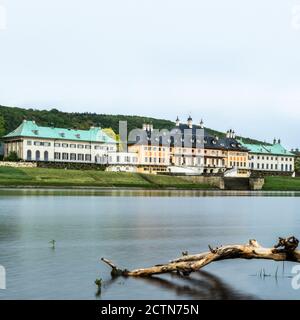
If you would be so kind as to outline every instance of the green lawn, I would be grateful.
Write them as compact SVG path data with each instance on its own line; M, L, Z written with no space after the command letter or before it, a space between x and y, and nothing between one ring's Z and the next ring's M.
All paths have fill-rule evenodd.
M92 170L86 170L82 171L78 170L51 169L39 168L22 168L0 167L0 186L77 186L100 187L129 187L152 188L156 189L165 188L194 189L211 189L212 187L208 185L193 183L188 183L184 180L178 177L147 175L135 173L121 173L107 172Z
M272 191L300 191L300 177L295 178L289 177L285 177L276 176L272 177L266 177L265 179L265 183L263 189L263 190Z

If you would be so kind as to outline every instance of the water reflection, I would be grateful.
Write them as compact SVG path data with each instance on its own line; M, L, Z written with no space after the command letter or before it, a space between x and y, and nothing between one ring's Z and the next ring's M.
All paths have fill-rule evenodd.
M89 187L81 188L78 187L74 188L42 188L6 188L0 189L0 196L54 196L101 196L105 197L109 196L116 197L207 197L246 196L279 197L300 197L300 191L235 191L213 190L154 190L132 189L128 189L88 188Z
M161 289L172 291L179 297L184 296L187 298L198 300L224 300L253 299L257 299L255 296L246 294L238 291L233 288L226 283L220 278L213 274L206 271L201 270L192 274L191 276L187 277L181 275L176 273L170 275L171 280L159 277L137 278L137 280L143 281L149 285L154 285Z

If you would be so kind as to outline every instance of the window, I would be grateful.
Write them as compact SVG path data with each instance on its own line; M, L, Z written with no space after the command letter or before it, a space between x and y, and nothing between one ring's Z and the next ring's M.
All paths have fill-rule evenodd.
M62 153L62 160L68 160L69 158L69 154L67 153Z
M85 157L86 162L87 161L91 161L91 155L90 154L86 154Z
M260 169L260 164L258 162L257 167L257 169Z
M51 143L49 142L44 142L44 146L51 146Z
M294 166L290 165L290 171L293 171L293 167Z
M32 145L32 141L31 140L27 140L27 145Z
M38 149L35 154L36 156L36 161L40 161L40 152Z
M66 143L62 143L62 147L65 148L69 147L68 146L68 144Z
M54 155L54 159L56 160L60 160L61 156L62 155L58 152L55 152Z
M71 162L72 160L76 160L76 154L74 153L70 153L70 158Z
M34 144L36 146L41 146L42 145L41 142L37 141L35 141Z
M45 151L44 154L44 161L48 161L49 160L49 156L48 151Z
M84 155L82 154L78 154L78 159L77 157L78 161L83 161L84 159Z
M262 163L262 169L264 169L264 163Z
M271 164L271 170L273 170L273 164Z
M80 144L79 145L78 143L77 148L82 149L84 148L84 145Z
M55 143L54 146L56 147L60 147L62 145L59 143Z
M27 160L31 161L32 159L32 154L31 150L27 150Z
M269 167L269 164L266 164L266 168L268 171Z
M76 144L70 144L70 148L76 148Z
M278 166L279 165L275 164L275 170L278 170Z
M85 149L91 149L91 146L89 145L85 145Z

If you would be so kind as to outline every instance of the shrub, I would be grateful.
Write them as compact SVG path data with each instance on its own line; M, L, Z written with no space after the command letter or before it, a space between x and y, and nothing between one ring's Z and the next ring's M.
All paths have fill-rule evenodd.
M10 152L8 156L3 159L6 161L17 162L21 160L18 156L18 155L15 151L11 151L13 152Z

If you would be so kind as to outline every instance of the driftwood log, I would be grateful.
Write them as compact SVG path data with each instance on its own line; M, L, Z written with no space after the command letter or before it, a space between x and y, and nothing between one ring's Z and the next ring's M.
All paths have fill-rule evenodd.
M102 261L111 267L112 271L111 272L112 277L120 276L147 277L159 274L176 272L186 276L193 272L194 272L213 262L228 259L234 259L238 258L243 259L267 259L277 261L285 261L300 262L300 251L296 249L299 243L298 239L292 236L287 238L279 238L278 243L271 248L264 248L255 240L249 240L249 243L244 245L229 245L213 248L209 247L209 251L203 253L192 255L187 254L187 252L183 252L182 258L180 257L167 263L153 266L148 268L135 269L130 271L126 269L120 269L111 261L105 258L101 258Z

